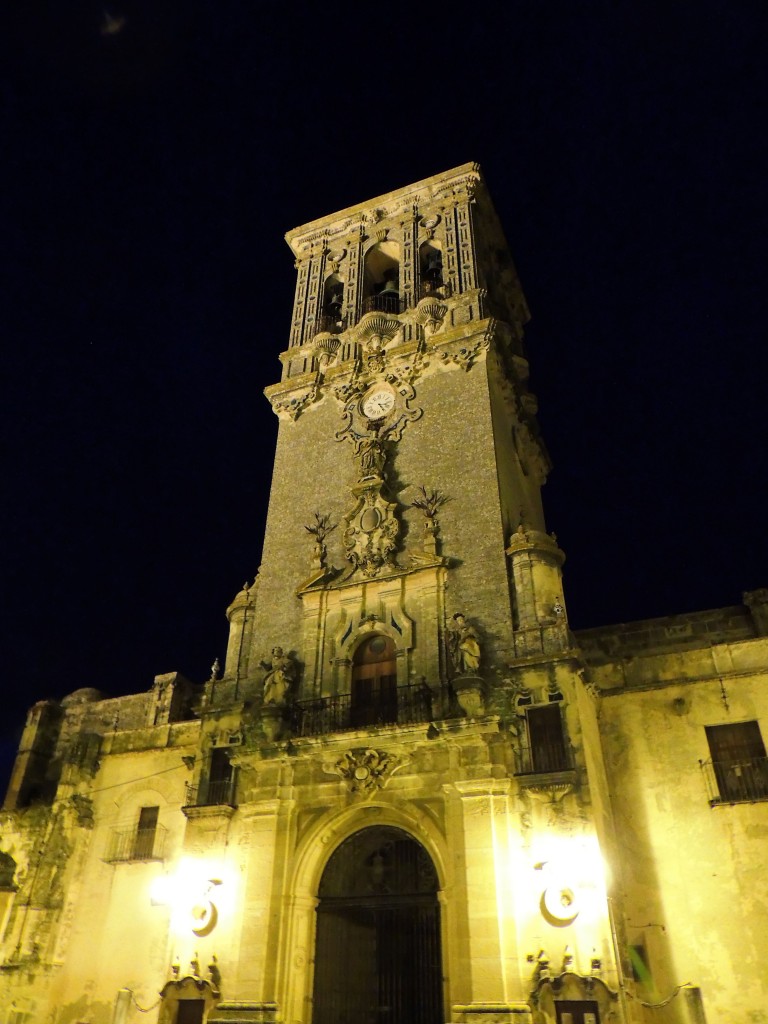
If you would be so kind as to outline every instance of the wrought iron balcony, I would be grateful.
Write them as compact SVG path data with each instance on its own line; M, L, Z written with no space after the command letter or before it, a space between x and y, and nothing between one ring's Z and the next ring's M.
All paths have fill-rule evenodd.
M185 806L194 807L229 806L236 807L236 781L234 776L228 779L219 780L203 781L198 785L187 784L186 791Z
M352 693L301 701L293 705L291 726L294 736L312 736L382 725L419 723L432 721L432 692L426 684L415 684L396 688L372 701L353 699Z
M362 315L371 312L383 312L393 314L398 314L401 310L401 299L399 294L395 292L383 292L378 294L369 296L364 299L362 305Z
M748 803L768 800L768 757L763 756L744 759L721 761L708 760L699 762L705 778L710 806L721 804Z
M113 830L104 860L110 863L132 861L163 860L166 836L166 829L160 825L147 829L117 829Z
M313 337L320 333L328 332L333 333L339 333L346 329L347 323L346 317L342 318L340 315L332 314L322 314L316 318L311 332Z
M422 279L419 286L419 298L423 298L431 296L438 296L442 298L450 297L450 286L440 277L428 279Z
M569 752L564 742L538 742L531 746L522 746L518 752L518 768L514 775L538 775L573 771L574 766Z

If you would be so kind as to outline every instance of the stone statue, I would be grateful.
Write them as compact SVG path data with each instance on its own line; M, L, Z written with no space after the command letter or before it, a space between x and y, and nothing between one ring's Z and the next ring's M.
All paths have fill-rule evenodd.
M284 654L282 647L277 646L272 649L270 662L261 662L262 667L269 669L264 680L263 705L281 705L285 703L291 685L295 676L295 667L289 655Z
M474 627L467 622L463 613L457 613L453 616L454 626L449 632L449 648L453 664L460 674L475 675L479 671L481 653L478 634Z
M361 441L358 451L363 478L374 475L381 476L386 460L386 453L382 442L375 435L370 438L366 438Z

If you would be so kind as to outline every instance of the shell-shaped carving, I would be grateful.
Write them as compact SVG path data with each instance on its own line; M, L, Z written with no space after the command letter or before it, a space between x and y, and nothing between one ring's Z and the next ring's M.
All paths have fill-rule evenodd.
M313 340L312 346L313 354L325 362L330 362L335 356L341 344L340 339L335 335L328 332L320 332Z
M447 307L439 298L431 296L427 296L420 300L415 311L417 322L423 325L429 323L439 323L444 318L447 311Z
M358 325L357 335L363 341L374 336L385 338L393 338L401 326L399 319L384 312L374 311L364 315Z

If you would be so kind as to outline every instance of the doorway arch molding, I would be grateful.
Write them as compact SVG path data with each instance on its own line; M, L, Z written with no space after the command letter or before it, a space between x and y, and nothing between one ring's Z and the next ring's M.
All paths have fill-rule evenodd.
M441 893L449 886L450 880L447 876L449 861L444 837L431 816L411 803L398 807L378 799L352 805L342 810L331 809L313 824L297 845L292 887L297 896L316 899L321 876L332 854L351 835L369 826L384 825L401 829L423 846L435 865Z
M282 991L283 1019L293 1024L308 1024L311 1018L314 949L316 930L316 909L319 902L317 894L323 873L332 855L346 839L366 828L376 826L390 826L401 830L422 846L431 859L436 871L439 887L437 896L442 908L441 927L443 934L443 949L447 952L446 933L450 929L452 877L446 841L433 819L424 811L410 803L397 807L381 801L330 810L311 826L298 843L289 877L289 888L283 900L285 925L281 937L281 954L280 987Z

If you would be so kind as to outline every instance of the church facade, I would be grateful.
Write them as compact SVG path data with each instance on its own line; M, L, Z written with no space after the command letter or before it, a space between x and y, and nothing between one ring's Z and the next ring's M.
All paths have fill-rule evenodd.
M522 337L529 314L506 243L478 167L468 164L288 232L298 272L294 308L280 381L265 389L280 425L262 563L230 605L227 655L203 684L174 673L157 676L149 691L114 699L89 688L31 708L0 821L0 1024L247 1024L583 1024L768 1020L768 885L764 869L768 828L768 591L751 591L742 606L573 633L562 586L563 553L545 525L540 493L550 465L538 427Z

